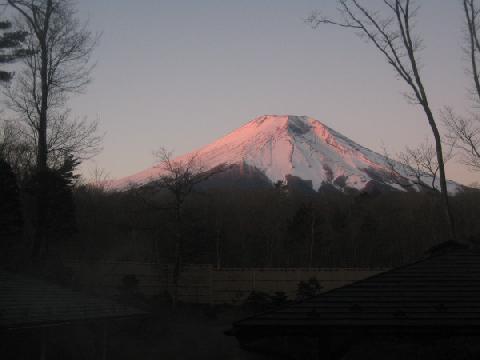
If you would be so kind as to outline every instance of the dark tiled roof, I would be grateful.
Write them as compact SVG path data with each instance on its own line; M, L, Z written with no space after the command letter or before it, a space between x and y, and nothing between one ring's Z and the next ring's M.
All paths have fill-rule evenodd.
M249 333L261 335L294 333L303 334L338 331L352 331L356 329L403 332L413 332L460 331L480 333L480 251L458 249L433 255L425 259L325 293L317 297L290 305L280 309L260 314L234 323L233 333L239 336Z
M112 318L121 318L145 315L146 313L140 310L119 304L109 300L87 295L52 284L45 281L17 274L0 271L0 328L9 329L25 327L44 326L79 321Z

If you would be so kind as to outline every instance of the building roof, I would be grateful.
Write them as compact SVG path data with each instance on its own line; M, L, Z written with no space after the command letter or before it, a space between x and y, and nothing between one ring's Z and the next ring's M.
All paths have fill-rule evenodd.
M239 337L248 334L264 335L297 334L308 335L326 332L350 332L356 330L385 333L385 331L404 333L420 332L431 333L450 331L466 333L480 333L480 252L460 247L442 251L412 264L388 271L340 288L335 289L313 298L254 316L234 323L233 334Z
M45 281L18 274L0 271L0 329L12 329L41 326L51 326L66 323L90 320L133 317L146 315L146 312L105 299L84 294L80 292L67 289Z

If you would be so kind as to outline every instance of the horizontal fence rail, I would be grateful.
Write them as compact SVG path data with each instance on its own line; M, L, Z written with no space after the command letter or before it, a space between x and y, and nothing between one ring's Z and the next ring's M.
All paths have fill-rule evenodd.
M177 289L178 300L186 303L207 304L241 304L252 291L268 293L283 292L290 299L294 298L300 281L306 281L312 278L316 278L322 287L322 291L328 291L377 274L387 270L379 268L372 269L356 268L225 268L217 269L211 264L188 264L182 266ZM145 296L149 297L173 293L173 264L132 262L82 261L67 261L66 265L71 269L75 280L81 285L105 295L114 296L120 293L126 277L134 278L138 285L138 291Z

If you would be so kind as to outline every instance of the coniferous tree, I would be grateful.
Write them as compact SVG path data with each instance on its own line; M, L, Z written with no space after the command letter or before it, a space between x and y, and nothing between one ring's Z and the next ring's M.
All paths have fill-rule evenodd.
M38 201L36 194L41 191L45 200L44 207L44 213L41 222L33 213L34 219L33 225L35 233L40 231L44 234L42 242L34 242L33 254L34 258L42 258L49 253L51 246L67 240L75 233L76 227L73 194L72 190L78 175L74 175L75 167L80 163L70 156L65 159L63 166L59 170L49 169L35 172L27 182L26 186L27 190L32 196L32 201Z
M7 3L18 16L18 26L27 33L26 41L29 51L23 62L23 69L17 76L18 81L6 92L9 108L23 120L28 135L35 140L34 151L36 157L34 174L30 182L30 190L35 192L34 207L35 231L32 257L37 260L48 247L51 234L51 225L56 219L51 212L57 207L53 206L50 192L55 192L51 182L61 184L64 180L57 172L58 160L62 161L69 153L88 158L97 153L101 137L96 136L96 123L91 124L70 120L67 102L71 95L83 91L90 81L93 67L91 56L99 37L89 31L86 23L82 24L78 18L74 2L67 0L8 0Z
M0 35L0 64L4 64L13 62L18 59L25 56L27 54L27 50L23 46L27 33L22 31L8 31L12 29L12 25L10 21L0 21L0 31L4 32ZM0 70L0 81L8 81L12 79L13 73L5 70Z
M1 260L3 264L11 254L12 248L22 235L22 231L23 219L21 210L21 206L19 194L19 190L15 175L10 166L6 161L0 158L0 236Z

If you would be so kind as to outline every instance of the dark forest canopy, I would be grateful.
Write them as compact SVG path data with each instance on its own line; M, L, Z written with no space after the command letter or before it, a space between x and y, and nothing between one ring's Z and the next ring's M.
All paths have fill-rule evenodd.
M183 228L185 238L184 259L185 263L211 263L220 266L317 266L354 266L369 267L398 265L418 257L428 248L447 240L446 224L441 222L441 200L437 194L395 192L371 194L349 194L327 191L317 193L289 190L280 184L276 186L253 188L238 187L230 188L213 188L195 191L185 204ZM75 196L79 232L74 241L71 255L83 258L171 262L174 252L175 218L170 210L171 198L167 192L158 192L145 198L140 191L122 192L106 192L100 189L84 186L76 189ZM451 199L459 226L459 237L469 241L480 238L480 227L475 216L480 210L480 193L473 190L466 190Z

